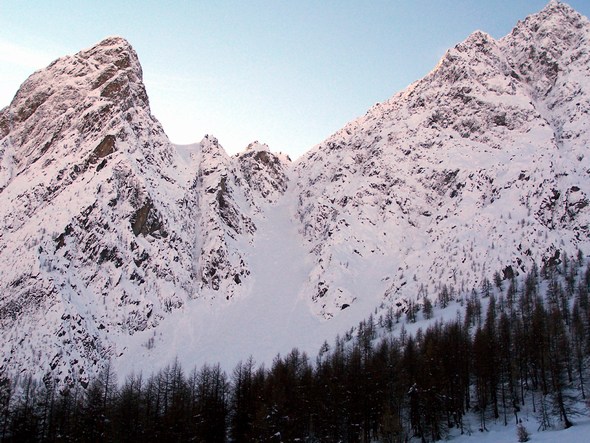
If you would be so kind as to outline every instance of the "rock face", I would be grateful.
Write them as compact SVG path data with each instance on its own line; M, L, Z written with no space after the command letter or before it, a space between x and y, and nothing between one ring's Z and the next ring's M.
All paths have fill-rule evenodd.
M6 339L2 343L2 353L9 368L18 365L34 366L39 349L25 349L23 342L43 349L51 370L62 380L87 380L87 362L98 362L115 351L106 336L115 329L131 331L155 325L164 298L172 305L181 303L180 298L165 291L160 278L171 273L165 261L149 260L165 253L176 240L175 233L168 229L169 220L182 215L157 193L160 188L175 192L185 186L174 162L174 151L158 122L151 116L137 56L127 42L118 38L109 38L87 51L57 60L47 68L32 75L23 85L10 105L0 112L0 125L4 130L1 146L0 190L2 230L1 239L3 298L0 315ZM159 278L146 281L146 273ZM142 284L150 290L135 291Z
M354 310L359 300L370 295L391 304L424 295L434 297L446 287L452 291L470 290L497 272L507 278L565 254L590 253L590 179L588 115L590 108L590 23L566 5L553 1L542 11L517 24L512 33L498 41L480 31L447 52L432 72L315 147L295 163L256 141L231 158L212 135L191 146L173 146L151 113L136 53L123 38L108 38L87 51L59 59L24 82L11 104L0 112L0 329L0 368L13 373L29 367L38 377L50 373L62 383L86 382L105 360L127 354L127 338L147 330L157 331L161 321L197 299L213 306L249 298L254 279L251 263L263 264L254 247L266 236L263 228L279 208L289 211L296 230L274 225L273 230L298 231L312 271L299 282L299 293L314 314L327 319Z
M518 24L512 33L499 41L480 31L447 52L433 72L367 113L309 152L296 166L301 198L298 212L312 250L318 251L313 292L319 314L330 316L338 306L351 303L355 295L346 293L350 251L357 262L387 260L394 271L387 294L391 297L410 297L420 293L437 294L445 284L459 291L476 287L493 273L509 266L518 273L525 272L535 262L540 264L558 250L573 254L579 248L588 253L589 225L588 201L590 164L587 151L590 139L587 127L590 108L589 47L589 21L564 4L552 2L542 11Z
M24 366L37 368L40 375L50 371L62 381L86 380L105 358L118 356L116 337L155 327L163 316L195 297L230 299L249 271L236 244L238 238L250 241L256 228L248 214L262 202L274 198L286 188L281 159L264 150L263 160L230 158L212 136L182 153L170 143L157 120L151 115L138 58L131 46L121 38L108 38L87 51L55 61L49 67L32 75L23 85L10 105L0 112L1 143L0 192L0 241L2 298L0 304L2 366L11 370ZM260 163L265 168L274 168L272 177L257 181L257 187L247 191L242 185L248 183L241 170ZM37 355L44 354L39 368Z

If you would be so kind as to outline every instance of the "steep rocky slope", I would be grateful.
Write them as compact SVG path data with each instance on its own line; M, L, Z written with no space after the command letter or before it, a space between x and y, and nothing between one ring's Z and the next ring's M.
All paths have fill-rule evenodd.
M116 336L156 327L162 316L195 297L232 297L236 288L249 272L239 250L239 241L248 242L257 228L246 214L284 191L283 161L257 144L238 159L230 159L214 137L205 137L200 144L178 149L170 143L157 120L151 115L137 55L124 39L110 37L87 51L55 61L49 67L32 75L21 87L10 106L1 111L0 240L2 298L0 304L3 365L13 370L24 365L32 368L42 355L38 373L53 371L61 380L85 379L93 364L117 355ZM267 180L257 180L252 190L246 188L257 173L243 176L242 170L257 166L274 170Z
M457 290L468 290L498 271L507 277L563 253L575 254L578 248L588 253L588 205L590 164L586 153L590 138L587 128L590 108L589 47L590 26L588 20L563 3L551 2L543 11L519 23L511 34L498 41L479 30L447 53L430 74L384 103L379 104L308 153L297 165L301 198L298 211L306 238L317 255L312 291L320 314L330 317L336 308L352 302L353 294L345 296L350 262L342 257L354 257L354 262L389 260L391 269L388 297L409 297L427 293L435 296L445 284Z
M381 301L403 307L405 300L424 295L435 297L445 286L450 292L471 290L498 272L504 279L566 254L589 253L590 184L588 113L590 109L590 23L566 5L552 0L544 10L518 23L512 33L498 41L480 31L448 51L430 74L371 110L292 163L286 156L272 153L266 145L254 142L238 155L229 156L212 135L188 147L172 145L151 112L136 53L123 38L108 38L91 49L60 59L30 76L0 117L0 367L13 373L25 368L40 376L50 373L62 382L85 381L110 357L123 369L151 369L177 354L183 362L201 363L212 355L230 364L253 353L263 360L298 344L313 352L325 340L365 317Z

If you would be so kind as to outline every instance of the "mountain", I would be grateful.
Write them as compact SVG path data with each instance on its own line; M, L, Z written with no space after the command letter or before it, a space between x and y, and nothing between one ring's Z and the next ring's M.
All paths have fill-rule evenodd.
M563 253L574 254L578 248L588 253L588 205L590 164L587 157L589 97L588 20L563 3L551 2L544 10L519 23L509 35L498 41L478 30L446 54L432 72L386 102L376 105L363 117L351 123L305 155L295 166L301 191L298 213L311 249L318 252L314 270L316 310L329 318L337 307L351 303L357 295L348 292L350 272L368 261L389 263L389 287L386 295L393 300L422 293L436 294L445 283L465 292L498 271L504 278L527 271L535 261L538 265Z
M228 367L251 354L264 362L296 345L309 352L368 315L379 303L403 309L406 303L428 294L433 299L442 291L471 291L496 274L503 278L525 273L535 264L559 261L565 254L590 253L588 204L590 164L585 152L590 138L587 115L590 108L590 22L566 5L552 0L545 9L517 24L512 33L499 40L479 31L448 51L431 73L352 122L294 162L257 141L235 156L229 156L212 135L193 145L174 146L151 113L137 55L127 41L115 36L73 56L61 58L25 81L9 106L0 111L0 314L2 369L15 374L23 368L37 376L51 374L61 382L86 382L110 358L122 372L156 369L176 356L184 363L221 360Z
M5 339L1 342L4 365L13 371L23 365L34 368L41 354L40 374L52 371L61 381L86 380L93 365L117 354L115 336L155 328L162 317L195 297L232 297L236 287L248 273L237 240L251 241L256 228L247 213L258 211L263 202L272 202L285 189L285 158L273 155L264 145L254 144L240 158L230 159L214 137L205 137L201 143L184 149L172 145L151 113L138 59L130 44L121 38L108 38L87 51L57 60L47 68L32 75L21 87L10 106L0 112L2 133L0 182L2 230L0 240L2 260L2 299L0 317Z

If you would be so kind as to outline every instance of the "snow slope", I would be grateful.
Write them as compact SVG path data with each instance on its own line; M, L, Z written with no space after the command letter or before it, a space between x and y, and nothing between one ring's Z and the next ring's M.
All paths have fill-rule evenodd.
M202 299L189 301L164 319L156 330L148 330L129 336L121 343L123 356L115 362L117 373L137 372L143 369L163 367L176 358L184 367L189 368L211 362L218 362L229 371L240 361L252 356L256 362L270 363L277 354L289 352L294 346L311 355L315 354L325 340L350 327L369 315L379 302L386 287L379 270L363 269L364 278L358 278L358 272L350 272L351 291L364 292L354 310L346 310L329 321L313 314L313 302L305 292L303 282L308 281L313 262L294 221L296 195L291 187L283 199L266 208L265 212L253 218L258 234L252 243L243 245L243 251L251 273L245 284L245 296L233 300L227 304L211 304Z
M10 372L31 371L37 376L48 374L65 383L86 382L110 357L122 375L133 370L152 371L176 357L187 367L220 360L226 369L250 355L263 364L294 346L311 353L364 318L380 303L399 305L419 295L436 296L443 286L466 291L498 272L505 278L526 272L535 263L559 259L562 254L589 253L590 183L588 116L590 109L590 22L566 5L552 0L544 10L518 23L513 32L499 41L480 31L447 52L431 73L353 121L294 163L257 141L230 158L213 135L193 145L173 146L150 110L137 55L127 41L116 36L32 74L0 116L0 367Z

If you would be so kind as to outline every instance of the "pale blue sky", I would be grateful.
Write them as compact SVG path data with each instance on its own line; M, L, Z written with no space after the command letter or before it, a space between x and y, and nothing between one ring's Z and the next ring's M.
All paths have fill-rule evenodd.
M334 1L261 0L257 1L80 1L53 0L39 1L0 0L0 107L8 105L19 86L32 72L45 66L57 57L87 48L109 35L120 35L129 40L139 55L153 111L174 143L198 142L205 134L214 134L229 153L242 151L250 141L257 140L269 144L272 150L286 152L295 158L353 119L363 114L375 103L386 99L429 72L448 48L463 40L472 32L479 29L499 38L508 33L518 20L538 11L548 4L546 0ZM567 2L584 15L590 15L590 0L574 0Z

